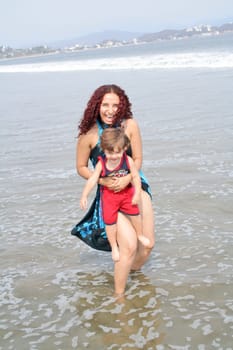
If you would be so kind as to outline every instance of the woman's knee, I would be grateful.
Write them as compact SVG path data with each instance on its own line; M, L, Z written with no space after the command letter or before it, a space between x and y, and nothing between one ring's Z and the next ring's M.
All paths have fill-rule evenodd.
M149 248L151 249L154 247L155 241L155 230L154 213L152 205L151 199L148 194L142 191L142 205L141 209L143 225L143 234L149 239L151 243Z
M136 254L137 250L137 242L136 238L135 240L133 239L132 241L124 240L120 240L118 244L119 244L119 248L121 256L124 256L126 258L128 257L130 260Z

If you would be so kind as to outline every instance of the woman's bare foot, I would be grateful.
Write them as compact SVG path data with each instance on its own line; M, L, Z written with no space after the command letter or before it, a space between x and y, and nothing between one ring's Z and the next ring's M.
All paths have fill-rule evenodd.
M147 237L143 235L139 235L138 238L138 239L145 247L149 247L150 245L150 241Z
M125 300L125 294L123 293L114 293L114 298L119 302L121 302Z

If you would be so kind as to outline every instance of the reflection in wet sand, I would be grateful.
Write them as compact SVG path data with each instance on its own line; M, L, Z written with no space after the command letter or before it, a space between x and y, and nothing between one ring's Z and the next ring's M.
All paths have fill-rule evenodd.
M79 336L83 345L88 345L88 349L114 349L118 350L123 349L155 349L156 345L161 343L163 337L158 331L158 327L161 321L159 303L156 293L156 288L151 283L148 277L141 272L136 272L130 275L129 287L125 296L117 299L111 296L112 287L109 288L112 282L112 276L106 273L96 274L78 274L78 286L80 295L76 302L77 312L81 321L80 328L83 330Z

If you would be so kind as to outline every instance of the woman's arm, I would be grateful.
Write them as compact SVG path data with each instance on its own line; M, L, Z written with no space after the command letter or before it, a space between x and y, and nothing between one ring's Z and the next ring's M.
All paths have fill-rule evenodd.
M91 151L92 145L91 134L84 134L86 135L81 135L78 139L76 150L76 169L79 175L84 178L87 179L91 176L92 172L88 167L88 163Z
M139 204L140 200L141 190L141 180L138 171L134 162L131 157L128 156L128 161L132 178L132 182L135 190L134 195L132 200L132 204Z
M141 169L142 163L143 154L142 149L142 142L140 130L138 125L135 119L128 119L125 124L125 132L127 135L129 137L132 151L132 158L138 171L139 170Z

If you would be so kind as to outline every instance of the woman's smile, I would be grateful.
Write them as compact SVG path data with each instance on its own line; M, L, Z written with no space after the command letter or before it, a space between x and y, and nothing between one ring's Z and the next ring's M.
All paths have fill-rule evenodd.
M114 93L108 93L104 95L100 108L100 115L102 122L106 123L107 124L112 124L114 120L114 117L118 109L120 100L119 99L118 95L117 95Z

